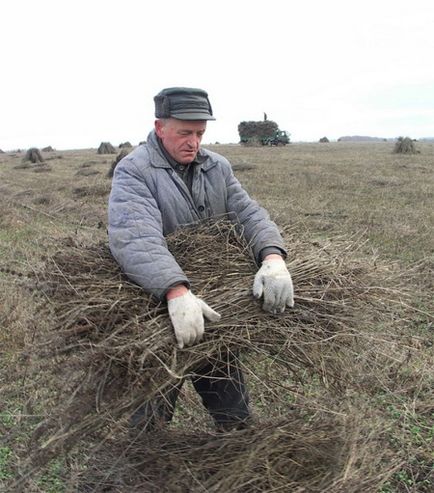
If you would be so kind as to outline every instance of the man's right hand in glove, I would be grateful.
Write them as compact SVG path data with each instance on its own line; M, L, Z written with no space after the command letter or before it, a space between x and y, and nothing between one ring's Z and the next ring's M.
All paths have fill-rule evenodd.
M221 316L207 305L204 301L197 297L184 285L178 285L168 291L166 296L168 304L169 315L174 329L179 348L186 346L191 345L200 341L204 332L204 317L213 322L220 320Z

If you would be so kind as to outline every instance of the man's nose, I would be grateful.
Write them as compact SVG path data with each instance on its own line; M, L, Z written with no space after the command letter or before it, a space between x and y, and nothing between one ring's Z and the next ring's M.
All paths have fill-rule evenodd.
M194 135L190 135L188 140L188 144L192 147L196 147L198 146L200 142L200 138L198 136Z

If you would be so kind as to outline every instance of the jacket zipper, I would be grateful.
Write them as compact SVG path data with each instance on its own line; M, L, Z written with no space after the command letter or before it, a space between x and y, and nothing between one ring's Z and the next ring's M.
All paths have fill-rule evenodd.
M178 175L175 170L171 169L171 175L173 180L183 196L187 201L190 206L190 208L197 218L197 220L201 220L200 215L195 205L192 197L187 187L180 177Z

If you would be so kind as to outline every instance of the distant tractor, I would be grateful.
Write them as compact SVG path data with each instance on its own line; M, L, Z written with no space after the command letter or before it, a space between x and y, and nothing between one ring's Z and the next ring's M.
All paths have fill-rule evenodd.
M281 130L277 130L273 136L265 138L261 141L262 145L277 146L286 145L290 143L290 134L286 131Z
M238 130L240 137L240 143L247 146L258 146L262 145L273 146L280 146L290 144L290 135L287 131L279 130L277 123L273 121L264 119L264 121L247 121L241 122L238 126Z

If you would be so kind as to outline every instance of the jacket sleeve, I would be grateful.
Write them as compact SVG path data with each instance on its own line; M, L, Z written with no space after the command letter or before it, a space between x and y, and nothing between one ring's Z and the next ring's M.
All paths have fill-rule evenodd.
M126 275L158 299L164 300L168 288L176 284L183 283L189 287L189 282L185 275L173 256L169 251L163 233L161 213L143 175L137 168L133 160L126 158L119 163L115 170L109 202L108 213L108 226L109 244L112 254Z
M287 254L282 237L276 224L271 220L267 211L251 198L234 175L232 169L229 164L226 173L226 179L228 212L235 214L237 222L239 222L243 229L243 234L253 251L254 256L258 266L262 260L262 256L261 252L266 248L275 247L285 259Z

